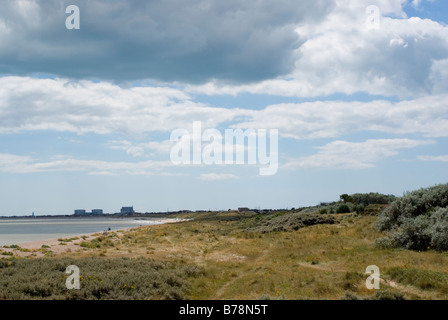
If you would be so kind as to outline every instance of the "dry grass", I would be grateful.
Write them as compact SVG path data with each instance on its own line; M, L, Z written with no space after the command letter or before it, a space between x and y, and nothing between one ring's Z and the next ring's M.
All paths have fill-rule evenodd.
M380 268L382 281L381 292L402 294L411 299L448 299L447 284L436 284L444 279L448 273L448 257L446 253L429 252L418 252L400 249L380 249L374 246L374 240L384 235L370 227L377 217L349 215L334 215L338 223L311 226L290 232L274 232L268 233L244 232L257 224L260 218L247 214L243 216L236 213L203 213L182 217L194 217L195 221L143 227L126 232L114 241L101 243L100 247L74 253L64 253L69 256L83 257L100 255L110 257L131 257L142 256L162 261L193 264L203 267L205 276L192 279L190 297L194 299L255 299L261 297L284 299L340 299L348 293L361 297L372 296L375 292L366 288L365 281L368 275L364 274L366 267L370 265L376 265Z

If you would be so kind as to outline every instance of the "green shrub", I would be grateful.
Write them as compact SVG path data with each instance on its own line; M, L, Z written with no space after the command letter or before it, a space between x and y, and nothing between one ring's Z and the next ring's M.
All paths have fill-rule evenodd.
M354 211L359 214L363 214L365 210L365 206L362 204L356 204L353 209L353 211Z
M258 300L286 300L284 296L283 295L277 296L272 296L268 294L263 294L259 296L255 299Z
M344 294L346 295L340 299L345 300L407 300L407 297L403 294L398 292L386 291L376 291L374 295L368 296L362 297L364 296L359 296L349 291Z
M269 220L264 220L260 222L256 226L249 228L244 231L249 232L259 232L263 233L285 231L292 231L297 230L301 228L318 224L333 224L335 220L332 216L327 215L323 215L316 213L312 214L304 213L297 212L297 213L286 214L275 217Z
M355 202L353 198L347 194L344 194L340 195L340 201L344 203L353 203Z
M357 193L353 194L350 196L354 203L365 206L365 207L369 205L376 204L388 204L394 201L397 198L393 195L387 195L378 193L374 193L373 192L369 193Z
M448 251L448 208L439 208L431 215L430 222L431 223L427 231L427 232L431 237L431 241L430 246L436 250L443 251Z
M94 249L95 248L100 248L101 246L101 244L97 241L93 241L93 240L91 241L82 241L80 244L81 247Z
M398 292L384 291L378 291L369 299L372 300L407 300L407 297L403 294Z
M425 250L429 247L431 240L431 236L428 232L429 223L429 218L426 216L419 216L413 219L409 218L403 219L400 231L396 232L391 235L395 242L399 246L407 249L418 250Z
M402 197L397 199L393 202L384 210L380 214L377 224L378 228L383 231L390 230L400 226L403 218L412 218L429 213L438 207L444 208L448 207L448 184L444 184L424 189L424 188L411 192L409 192Z
M383 209L384 209L385 205L379 204L370 204L364 208L363 215L376 216L380 214Z
M117 258L113 259L97 258L74 259L68 258L40 258L38 259L16 259L9 261L0 261L0 298L17 300L38 299L55 299L59 300L72 299L81 300L104 299L120 300L135 299L139 300L150 299L188 299L189 278L202 276L202 269L196 266L157 261L144 258ZM67 290L65 283L68 276L65 272L68 265L75 265L79 267L80 273L80 290Z
M61 242L72 242L74 240L80 239L77 237L73 237L71 238L59 238L58 241Z
M444 184L426 189L422 189L409 193L393 202L392 204L381 212L376 223L376 227L380 230L389 232L388 236L377 240L377 244L382 247L402 247L407 249L420 250L424 250L431 248L440 251L444 251L448 250L448 184Z
M350 212L350 208L347 206L349 205L343 204L341 205L337 208L336 214L337 213L339 214L344 213L348 213Z
M108 237L102 236L100 236L90 241L82 241L80 244L80 246L86 248L90 248L95 249L93 248L108 247L113 247L114 245L114 243L112 239Z

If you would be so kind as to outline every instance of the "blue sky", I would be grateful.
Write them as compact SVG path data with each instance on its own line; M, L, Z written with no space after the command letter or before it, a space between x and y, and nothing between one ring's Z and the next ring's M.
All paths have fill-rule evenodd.
M64 0L5 1L0 17L0 215L71 214L73 210L102 208L106 212L117 212L123 206L133 206L139 212L191 209L224 210L245 206L253 208L291 208L337 200L342 193L373 192L400 195L407 191L448 181L448 10L446 1L362 0L209 1L205 0L182 1ZM278 160L278 170L272 175L260 175L261 164L175 165L169 155L176 142L170 141L171 133L180 127L192 133L193 122L201 122L203 130L215 129L223 135L226 129L278 130ZM65 7L75 4L80 9L80 29L67 29ZM373 4L378 10L378 17L365 9Z

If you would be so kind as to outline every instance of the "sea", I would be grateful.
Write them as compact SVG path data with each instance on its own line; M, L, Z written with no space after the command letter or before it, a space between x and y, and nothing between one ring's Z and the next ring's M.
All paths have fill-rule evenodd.
M161 219L154 218L142 220L143 219L121 218L111 218L92 217L88 218L0 218L0 246L18 244L26 242L42 240L65 237L100 232L107 230L115 230L124 229L146 225L163 223Z

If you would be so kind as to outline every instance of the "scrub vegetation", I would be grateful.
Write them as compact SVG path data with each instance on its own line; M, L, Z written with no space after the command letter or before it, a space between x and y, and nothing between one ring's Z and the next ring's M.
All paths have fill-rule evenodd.
M175 216L192 220L178 223L140 227L107 236L99 235L93 239L83 241L77 251L40 258L20 258L5 256L0 261L0 298L7 299L283 299L354 299L359 300L448 299L448 257L446 244L447 184L407 193L399 198L374 193L366 194L341 195L340 200L330 203L322 203L318 206L286 210L257 210L245 212L228 211L183 213ZM80 290L65 290L65 268L71 264L78 265L82 277ZM379 266L381 282L379 291L366 288L366 268L371 265ZM348 208L337 210L344 205Z

